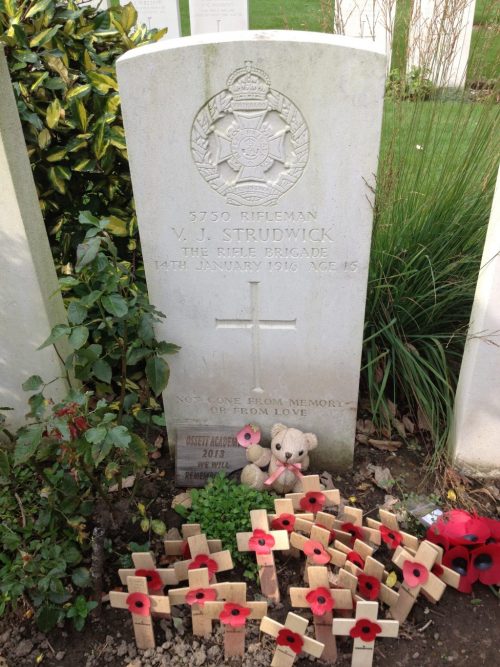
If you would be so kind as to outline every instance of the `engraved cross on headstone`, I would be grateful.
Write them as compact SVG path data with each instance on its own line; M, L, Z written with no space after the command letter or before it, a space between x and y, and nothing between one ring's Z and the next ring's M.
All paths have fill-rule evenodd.
M251 311L251 319L215 319L217 329L250 329L252 333L253 392L261 393L265 390L261 387L260 370L260 331L273 329L286 330L296 330L296 319L290 320L264 320L259 318L259 281L254 282L250 281Z

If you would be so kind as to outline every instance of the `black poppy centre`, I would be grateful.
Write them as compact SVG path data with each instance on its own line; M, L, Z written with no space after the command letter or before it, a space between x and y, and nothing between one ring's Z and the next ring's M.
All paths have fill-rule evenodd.
M204 593L200 592L196 593L195 597L196 599L200 599L204 598Z
M286 526L290 525L290 521L287 519L286 519L282 521L282 525Z
M371 590L373 589L373 586L371 582L366 582L365 585L366 589Z
M362 632L365 634L369 634L371 630L369 626L363 626L362 628Z
M458 557L453 559L452 564L452 569L464 577L467 573L467 568L468 564L466 559L460 557L459 559Z
M238 609L232 609L231 611L231 615L234 616L239 616L240 614L240 610Z
M320 548L316 547L314 550L314 554L319 555L321 555L322 552Z
M318 596L317 601L320 604L325 604L326 602L326 598L322 596Z
M484 571L490 569L493 565L493 560L490 554L484 553L476 557L473 561L474 567L478 570Z
M287 641L290 643L294 643L295 641L295 637L294 637L290 635L288 636L287 637Z
M144 605L145 604L141 601L137 601L136 600L135 605L138 608L142 608Z
M261 546L265 546L266 542L267 541L263 538L261 538L258 540L258 544Z
M414 570L413 568L413 575L418 578L421 576L421 571L419 569L415 568Z

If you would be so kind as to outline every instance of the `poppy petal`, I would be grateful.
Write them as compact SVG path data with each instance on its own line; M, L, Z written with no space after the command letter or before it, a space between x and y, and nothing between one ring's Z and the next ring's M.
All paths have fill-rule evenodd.
M326 502L326 497L323 493L311 491L306 493L299 503L300 507L303 511L308 512L316 513L322 510Z
M361 569L364 569L365 564L363 559L358 553L354 551L350 551L346 556L346 560L350 561L351 562Z
M381 626L377 624L368 619L359 619L349 633L352 638L358 638L365 642L373 642L378 634L382 632Z
M380 581L374 577L363 574L360 574L358 578L358 589L361 596L366 599L370 601L377 600L380 590Z
M278 633L276 641L278 646L286 646L292 650L296 655L300 654L303 646L303 639L301 636L287 628L282 628Z
M253 444L257 444L260 442L261 434L259 429L255 425L249 424L242 429L237 433L236 438L239 445L246 448Z
M245 625L247 617L249 616L251 611L249 608L233 603L225 603L223 609L219 615L219 619L222 624L229 625L232 627L241 627Z
M153 593L160 591L164 588L164 585L159 574L156 570L143 569L139 569L135 571L135 576L142 577L146 577L148 587L148 591Z
M429 576L429 571L424 565L417 562L406 560L403 565L402 572L403 570L403 578L405 582L411 589L425 584L428 580Z
M380 530L381 537L384 543L392 549L396 549L400 545L402 541L402 537L401 533L396 530L390 530L386 525L381 525Z
M217 597L217 594L215 590L211 588L201 588L189 590L186 596L186 603L191 606L194 604L198 604L201 609L206 601L215 601Z
M142 593L137 592L129 594L126 600L127 606L128 604L128 609L131 613L142 616L150 616L150 601L148 596Z
M324 587L320 587L309 592L306 596L306 600L308 603L313 614L317 616L322 616L334 608L334 601L330 591Z
M251 551L255 551L257 555L270 554L275 543L274 537L261 529L255 529L252 534L248 542L248 546Z
M480 582L486 585L500 585L500 545L492 543L475 549L471 552L471 569L474 574L478 578Z
M313 562L319 565L324 565L330 562L330 556L321 543L317 541L313 540L307 540L304 545L303 551Z
M444 553L442 561L445 566L460 574L460 580L458 589L460 592L470 594L472 591L472 585L478 578L477 572L473 571L470 565L470 552L465 546L455 546Z
M352 539L351 541L352 545L356 539L364 540L364 538L362 529L358 526L350 522L346 522L340 525L342 531L350 534Z
M295 515L291 514L283 513L272 520L271 524L271 528L275 530L285 530L289 533L293 532L296 518Z

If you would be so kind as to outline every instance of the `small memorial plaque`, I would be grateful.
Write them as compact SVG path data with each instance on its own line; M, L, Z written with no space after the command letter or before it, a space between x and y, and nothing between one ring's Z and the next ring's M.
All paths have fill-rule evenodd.
M186 428L178 427L177 432L176 457L176 469L175 480L177 486L202 487L212 477L221 471L229 473L244 467L247 463L245 449L237 444L235 427L192 427Z

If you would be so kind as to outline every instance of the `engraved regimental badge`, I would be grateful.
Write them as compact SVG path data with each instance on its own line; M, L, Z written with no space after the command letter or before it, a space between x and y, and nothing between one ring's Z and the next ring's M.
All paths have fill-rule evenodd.
M270 77L261 69L255 67L252 62L246 62L245 66L234 71L227 80L227 87L208 101L201 109L194 120L191 136L191 147L194 160L200 173L212 188L225 197L228 204L252 206L257 205L272 205L299 180L307 164L309 153L309 132L302 114L287 97L271 88Z

